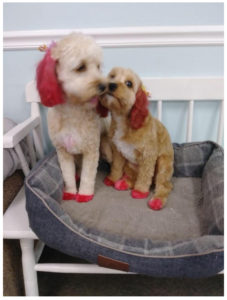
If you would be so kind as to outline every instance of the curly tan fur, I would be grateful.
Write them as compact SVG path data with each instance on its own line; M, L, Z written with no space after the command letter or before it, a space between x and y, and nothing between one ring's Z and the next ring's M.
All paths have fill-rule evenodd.
M130 114L135 102L136 95L142 84L138 76L132 71L128 69L118 68L114 68L109 74L108 78L110 83L108 92L102 99L102 104L108 108L111 112L112 118L109 134L112 144L112 160L111 171L108 177L111 181L115 182L122 178L123 175L126 174L126 181L130 188L144 193L148 192L152 183L155 183L155 191L153 199L160 198L163 207L172 188L171 180L173 172L173 164L174 154L172 145L169 134L163 124L156 119L149 113L146 117L141 127L137 129L132 128L130 121ZM110 84L115 83L115 90ZM128 81L132 83L130 87Z

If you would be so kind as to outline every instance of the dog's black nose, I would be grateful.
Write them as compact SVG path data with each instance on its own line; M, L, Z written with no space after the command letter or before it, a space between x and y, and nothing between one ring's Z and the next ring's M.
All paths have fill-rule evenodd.
M98 88L100 92L104 92L106 88L106 85L101 83L98 85Z
M114 91L117 89L117 84L115 83L109 83L109 91L113 92Z

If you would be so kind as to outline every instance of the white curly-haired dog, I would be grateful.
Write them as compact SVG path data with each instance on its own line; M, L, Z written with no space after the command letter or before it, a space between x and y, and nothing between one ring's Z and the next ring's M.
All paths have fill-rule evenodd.
M51 140L56 149L65 185L63 195L63 200L69 200L73 199L79 202L86 202L92 200L94 193L94 186L99 156L100 139L101 129L100 117L97 108L100 105L98 96L104 92L106 88L106 80L102 75L100 69L102 58L102 53L101 49L92 38L81 34L73 33L50 46L43 59L39 64L37 70L37 87L43 104L50 107L48 111L48 129ZM80 185L78 193L77 190L75 176L76 172L75 161L75 157L82 156L82 165Z

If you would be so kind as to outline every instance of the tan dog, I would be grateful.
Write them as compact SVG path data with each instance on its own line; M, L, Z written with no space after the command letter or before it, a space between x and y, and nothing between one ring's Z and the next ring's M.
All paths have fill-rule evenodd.
M139 77L132 71L128 69L118 68L114 68L108 75L109 82L107 95L103 96L101 101L103 105L111 111L112 119L109 135L112 142L113 157L112 160L111 171L109 175L104 181L105 185L114 186L119 190L124 190L132 188L131 194L133 198L145 198L148 196L150 187L153 181L156 184L154 196L148 203L151 208L155 210L161 209L165 204L168 196L172 188L171 180L173 172L173 164L174 154L172 144L168 133L165 127L156 119L152 117L148 110L148 102L146 93L142 89L142 83Z
M97 170L99 155L101 129L100 118L97 112L98 96L103 93L106 87L106 80L102 75L100 69L102 58L102 53L101 49L92 38L79 34L71 34L51 46L37 68L37 85L41 98L43 104L50 107L48 111L48 125L49 135L53 144L56 148L57 153L65 185L63 196L64 201L73 199L79 202L86 202L93 199L95 178ZM79 194L77 191L75 176L76 172L74 159L81 155L83 159Z

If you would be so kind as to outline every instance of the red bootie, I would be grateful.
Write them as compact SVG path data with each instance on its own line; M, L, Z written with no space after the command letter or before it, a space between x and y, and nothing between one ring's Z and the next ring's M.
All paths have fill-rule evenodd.
M93 195L88 195L76 194L76 198L75 199L76 201L81 203L84 202L88 202L92 200L94 195L92 194Z
M131 195L133 198L140 199L146 198L149 194L149 190L148 192L143 192L136 190L132 190Z
M65 192L63 192L63 196L62 199L65 200L76 200L76 194Z
M148 205L151 209L155 210L159 210L162 209L163 205L161 199L157 198L153 198L155 199L151 199L148 201Z
M106 177L103 182L105 182L103 183L107 186L114 186L114 182L110 179L107 177Z
M121 191L126 190L130 189L129 188L129 187L128 183L123 179L121 179L117 181L114 186L115 188L116 189Z

